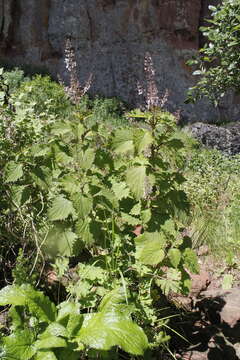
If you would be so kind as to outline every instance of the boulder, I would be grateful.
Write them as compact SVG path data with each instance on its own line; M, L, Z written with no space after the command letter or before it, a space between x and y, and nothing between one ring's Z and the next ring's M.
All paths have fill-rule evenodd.
M204 145L209 148L217 149L221 151L227 155L234 155L240 153L240 123L224 126L218 126L199 122L193 124L186 127L192 134L196 138Z

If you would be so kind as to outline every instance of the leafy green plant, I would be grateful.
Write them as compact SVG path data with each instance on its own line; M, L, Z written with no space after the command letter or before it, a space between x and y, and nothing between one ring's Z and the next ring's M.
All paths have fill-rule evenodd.
M163 325L166 320L161 320L160 301L162 293L179 292L188 293L191 284L188 272L198 272L198 264L190 239L184 235L184 224L177 220L177 210L188 211L189 207L186 196L181 187L185 180L180 170L185 162L183 142L176 133L176 119L170 114L155 107L145 112L136 109L128 114L129 124L124 126L109 126L95 119L88 107L80 112L80 104L75 105L70 117L59 116L44 106L44 113L35 112L35 104L28 103L22 113L22 108L15 103L15 95L10 98L16 109L6 108L4 114L15 124L11 145L8 139L4 144L3 157L1 161L1 233L5 243L14 240L20 246L35 251L31 273L46 262L54 262L52 269L56 281L65 287L68 298L79 306L81 313L96 314L88 317L90 329L94 327L95 321L103 326L106 319L102 311L102 301L117 288L123 288L126 303L134 305L133 319L146 333L152 349L169 340ZM104 348L97 347L98 351L108 351L111 343L131 352L126 346L109 338L109 330L105 330ZM28 281L23 267L18 263L19 277L15 271L15 285ZM3 122L2 138L8 130L8 122ZM113 327L124 319L113 320ZM85 335L84 325L81 332L90 339L91 335ZM71 262L78 264L72 269Z
M134 309L125 302L126 300L121 288L113 291L104 297L96 313L89 313L81 314L78 303L70 302L63 302L56 307L44 294L27 285L13 285L3 288L0 292L0 305L11 305L10 314L12 320L11 331L11 335L2 338L2 351L0 355L1 359L10 359L16 356L19 360L42 359L66 359L67 356L73 359L80 359L82 351L86 348L91 348L106 351L117 346L129 353L135 355L142 355L149 345L146 336L140 327L133 322L131 318L131 313Z
M39 115L42 113L47 113L48 115L61 116L65 113L70 109L71 105L70 101L64 91L64 88L59 84L51 80L49 76L37 75L30 80L22 83L19 88L15 93L12 101L13 101L15 106L23 111L33 107L35 114Z
M228 89L232 89L239 92L240 88L239 57L240 31L239 17L240 15L240 8L238 0L223 0L221 4L215 7L211 5L209 8L212 12L212 18L207 21L211 24L209 26L200 28L207 40L205 46L200 50L199 57L189 61L189 65L195 65L196 69L193 74L200 77L200 79L195 87L190 89L188 97L188 101L193 101L205 95L216 103L225 94Z
M240 164L238 155L230 158L215 150L198 149L193 151L186 168L185 176L187 180L183 185L183 189L187 193L189 200L192 205L191 210L191 216L187 219L185 215L185 222L188 222L192 239L195 247L205 244L209 246L216 255L224 252L226 255L232 252L239 252L239 198L238 193Z

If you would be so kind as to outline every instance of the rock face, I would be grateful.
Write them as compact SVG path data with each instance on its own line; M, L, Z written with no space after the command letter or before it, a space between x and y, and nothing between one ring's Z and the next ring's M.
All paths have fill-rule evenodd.
M210 148L214 148L220 150L224 153L228 155L234 155L240 153L240 124L235 124L227 127L211 125L198 122L194 124L187 127L195 137L199 140L205 145Z
M219 112L215 111L209 104L203 102L196 105L183 105L187 88L193 84L193 80L190 69L185 65L186 60L198 49L202 39L198 29L207 13L208 4L217 4L221 0L40 0L0 0L0 58L19 64L32 64L36 66L45 66L55 77L58 73L65 81L67 77L64 61L64 46L66 38L70 36L75 47L78 66L79 78L83 82L92 71L94 77L91 89L92 93L98 93L107 96L117 96L130 103L138 106L139 100L137 92L137 81L143 82L143 62L146 51L151 54L156 72L156 83L161 97L168 88L170 92L168 107L173 111L181 108L183 118L188 121L192 120L210 121L219 117Z

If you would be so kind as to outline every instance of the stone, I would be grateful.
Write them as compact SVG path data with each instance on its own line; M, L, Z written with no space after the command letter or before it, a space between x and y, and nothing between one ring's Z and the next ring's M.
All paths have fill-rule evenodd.
M201 296L204 297L205 302L202 303L203 308L209 312L211 316L215 318L215 322L219 323L224 326L226 326L230 330L235 328L235 335L237 331L240 337L240 288L233 288L229 290L215 289L208 290L201 293Z
M206 270L202 269L201 268L199 274L190 274L191 282L192 282L191 286L191 290L189 296L192 298L197 298L200 293L205 290L206 290L211 281L211 279L210 275Z
M219 126L197 122L197 123L190 125L186 127L192 134L196 138L204 145L209 148L213 148L217 149L221 151L227 155L234 155L240 153L240 124L238 123L226 126Z
M208 4L217 4L221 0L67 0L0 0L0 60L19 64L29 64L39 68L45 67L55 78L59 74L63 80L67 81L69 77L64 64L64 49L66 37L71 37L76 53L79 80L83 83L89 78L89 73L93 73L93 82L90 90L92 94L101 94L105 96L116 96L137 107L143 103L143 99L139 99L137 88L138 81L144 84L144 59L146 52L150 53L153 60L156 75L155 78L160 98L168 88L170 94L166 108L172 111L181 110L182 121L212 121L218 119L221 114L206 101L202 101L194 105L184 103L187 89L194 84L195 78L191 75L192 69L186 66L186 62L196 51L202 43L202 38L198 29L200 25L204 24L204 19L208 14ZM227 109L235 109L233 113L235 117L239 114L238 104L228 105Z

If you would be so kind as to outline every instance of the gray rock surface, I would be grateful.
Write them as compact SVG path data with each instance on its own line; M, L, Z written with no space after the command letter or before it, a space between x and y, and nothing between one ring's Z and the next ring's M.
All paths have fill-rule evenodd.
M192 70L186 66L186 60L194 54L202 42L202 38L198 30L204 19L208 14L208 4L216 5L221 0L40 0L0 0L0 58L18 64L25 63L37 66L44 66L56 77L58 73L66 81L68 77L64 62L64 46L66 37L71 36L76 52L79 79L84 82L92 71L94 77L91 89L91 93L98 93L108 96L117 96L130 103L138 105L140 101L137 92L137 81L144 83L143 62L146 51L151 54L156 72L156 83L161 97L168 88L170 92L168 107L171 111L181 109L183 121L211 121L219 118L220 112L212 108L208 103L203 101L195 105L188 105L184 104L187 88L193 84L194 80L191 74ZM229 100L224 108L225 116L237 117L238 107L234 106L229 107Z
M220 126L212 125L198 122L194 124L187 127L193 135L195 137L208 147L217 149L228 155L234 155L240 153L240 123L235 124L226 126Z

